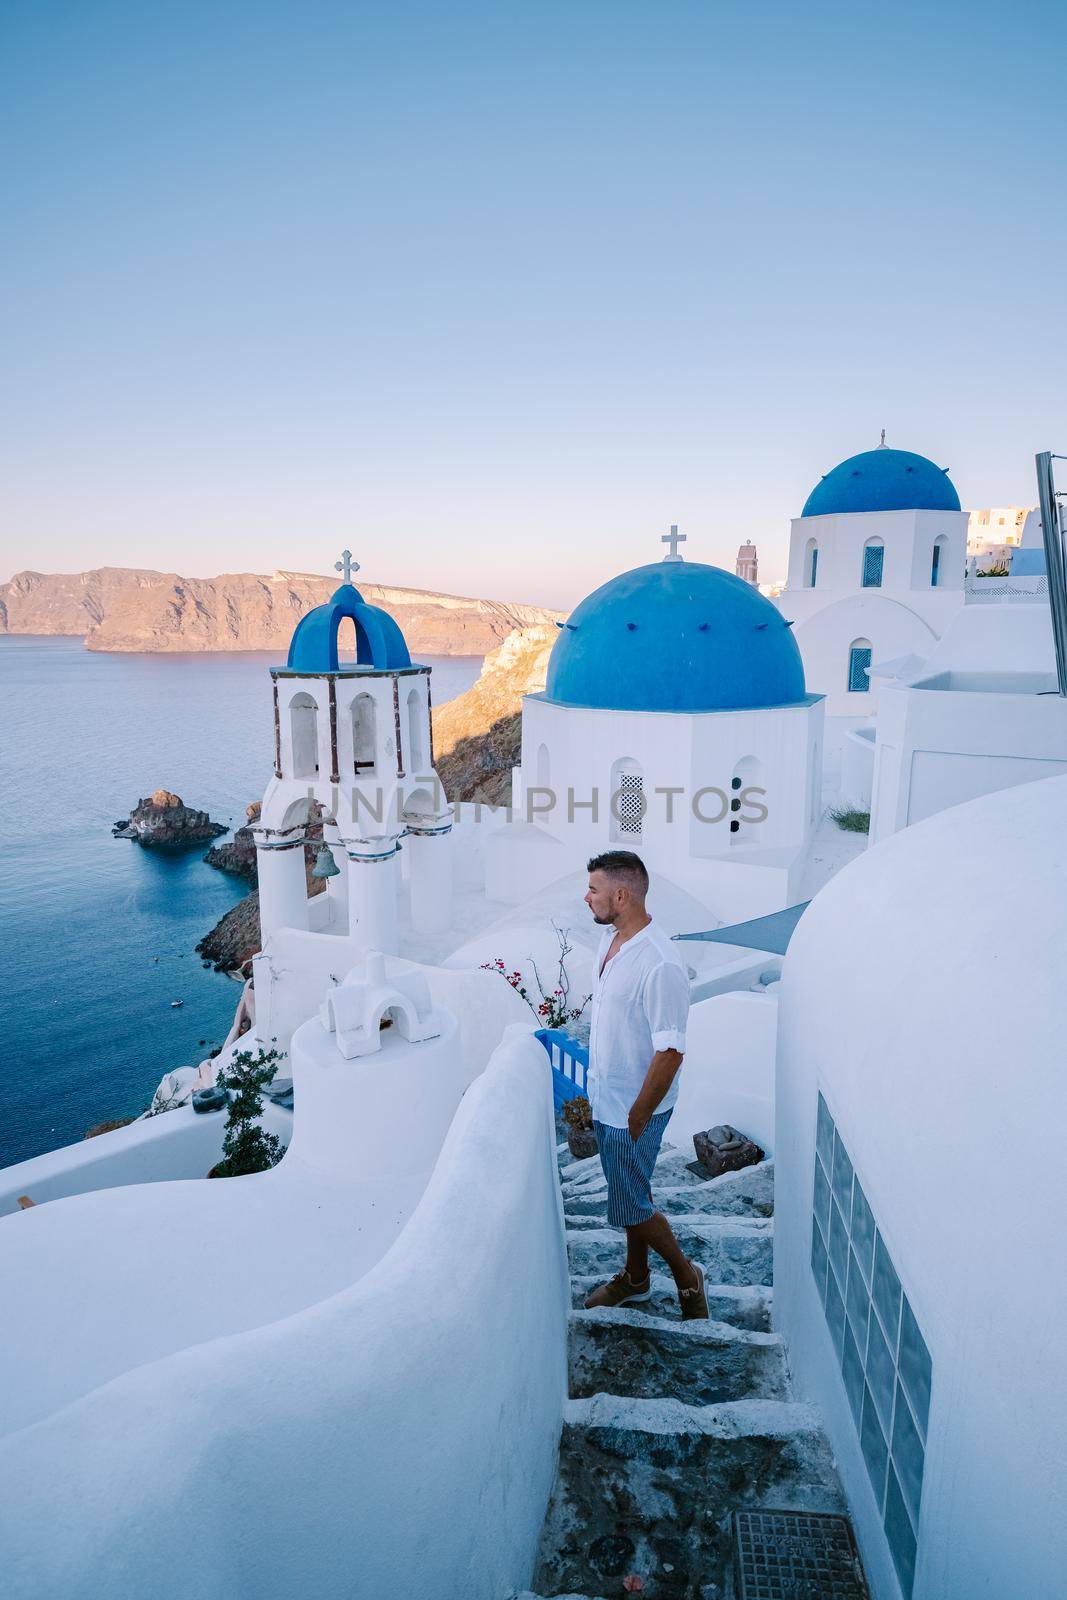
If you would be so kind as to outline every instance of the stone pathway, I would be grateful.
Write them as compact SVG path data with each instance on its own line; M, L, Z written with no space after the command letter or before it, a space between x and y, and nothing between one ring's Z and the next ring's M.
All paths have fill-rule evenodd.
M740 1508L846 1511L826 1438L812 1409L791 1399L784 1347L770 1326L773 1243L773 1162L708 1181L688 1170L689 1155L665 1144L657 1164L653 1193L688 1254L704 1267L711 1320L683 1323L670 1275L653 1273L651 1301L634 1306L585 1311L583 1298L623 1263L623 1237L606 1226L606 1188L598 1158L573 1162L564 1142L558 1148L572 1283L569 1346L569 1387L557 1474L545 1522L532 1591L514 1600L603 1600L624 1594L624 1577L639 1575L646 1600L733 1600L731 1513Z

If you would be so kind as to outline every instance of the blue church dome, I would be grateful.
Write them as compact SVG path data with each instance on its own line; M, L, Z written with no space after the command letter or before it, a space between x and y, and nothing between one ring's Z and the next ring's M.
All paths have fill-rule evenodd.
M960 512L959 497L945 470L923 456L883 445L843 461L822 478L809 495L802 512L803 517L837 514L918 509Z
M607 709L689 713L774 707L798 702L806 696L802 658L789 624L776 607L751 585L716 566L670 559L629 570L607 582L582 601L562 628L549 661L545 698L556 703Z
M401 628L386 611L366 603L357 589L349 583L343 583L326 603L311 610L298 623L291 640L287 664L289 669L309 673L329 673L339 671L338 632L342 620L349 618L354 622L357 645L357 666L385 670L411 667L411 660Z

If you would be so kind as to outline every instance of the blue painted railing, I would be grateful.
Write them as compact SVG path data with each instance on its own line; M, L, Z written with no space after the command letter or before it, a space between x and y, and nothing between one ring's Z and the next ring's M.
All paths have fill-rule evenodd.
M549 1056L552 1071L554 1106L558 1110L566 1101L581 1095L587 1095L587 1075L589 1063L589 1053L587 1048L561 1029L539 1029L536 1034Z

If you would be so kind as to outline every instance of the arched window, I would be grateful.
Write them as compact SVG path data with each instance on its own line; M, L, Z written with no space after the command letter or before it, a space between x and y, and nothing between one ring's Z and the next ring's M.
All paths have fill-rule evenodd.
M306 692L299 692L289 703L293 756L293 776L297 778L316 778L319 772L318 755L318 709L314 698Z
M944 536L939 536L934 542L932 551L931 568L931 587L939 587L945 548L948 543Z
M857 639L849 646L848 665L848 692L868 692L870 688L869 674L872 658L872 647L870 641L863 639Z
M362 692L355 696L351 704L352 731L354 770L356 776L374 772L376 759L376 710L373 697L369 692Z
M418 689L413 687L409 690L407 698L408 746L408 769L412 776L424 776L425 748L423 707Z
M766 809L765 793L749 795L748 791L753 789L764 790L762 763L756 757L748 756L737 762L731 781L729 804L729 837L731 846L755 842L759 836L760 822L756 820L759 816L760 808Z
M880 587L883 581L884 545L880 539L872 538L864 544L861 583L862 587Z
M537 788L550 788L550 759L547 745L542 742L538 748L535 767L535 781Z
M803 581L805 586L812 588L816 587L818 562L818 547L816 539L809 539L806 546L805 552Z
M624 843L640 837L647 803L643 788L643 774L640 764L632 758L621 758L612 765L609 802L611 814L611 841Z
M355 621L349 617L343 617L338 624L337 641L338 661L340 665L351 665L356 662L358 655L358 642Z

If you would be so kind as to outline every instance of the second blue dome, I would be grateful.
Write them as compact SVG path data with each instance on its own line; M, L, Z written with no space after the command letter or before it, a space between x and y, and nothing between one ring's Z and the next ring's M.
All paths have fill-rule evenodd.
M791 629L776 607L753 586L716 566L668 559L637 568L611 579L584 599L564 625L549 660L545 698L558 703L607 709L688 713L773 707L803 701L806 692L802 659Z
M865 512L922 509L960 512L960 499L945 469L919 454L881 446L843 461L822 478L809 495L802 512L802 517Z

